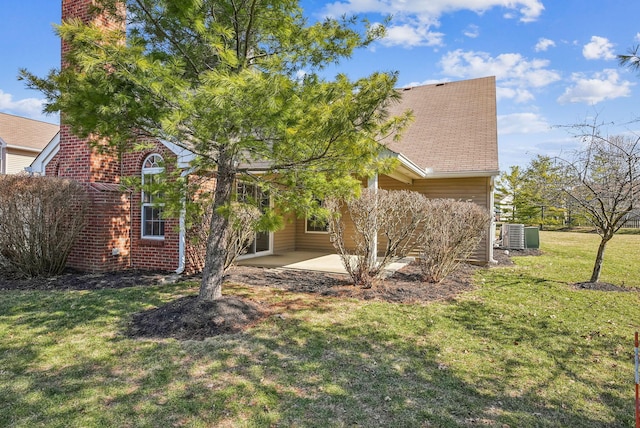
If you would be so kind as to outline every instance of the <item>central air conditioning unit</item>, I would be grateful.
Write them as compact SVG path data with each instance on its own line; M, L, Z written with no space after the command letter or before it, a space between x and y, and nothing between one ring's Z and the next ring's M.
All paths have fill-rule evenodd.
M525 231L524 224L502 224L502 246L507 249L522 250L525 248Z

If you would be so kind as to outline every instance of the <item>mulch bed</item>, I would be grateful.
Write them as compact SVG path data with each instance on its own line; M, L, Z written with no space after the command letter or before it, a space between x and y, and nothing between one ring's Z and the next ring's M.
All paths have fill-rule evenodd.
M472 275L479 267L461 263L458 270L437 285L422 282L418 267L410 264L367 290L353 286L348 277L344 275L316 272L249 267L233 267L227 278L227 282L243 284L258 287L271 287L299 293L312 293L324 296L404 303L422 303L451 300L461 293L473 289ZM160 307L134 314L125 333L129 337L169 338L199 340L217 335L237 333L272 315L274 311L260 303L227 295L216 302L200 302L194 295L178 299ZM69 271L57 277L28 279L12 277L5 272L0 271L0 290L78 290L115 289L134 286L162 284L184 279L167 273L130 270L126 271L98 274L89 274ZM494 254L499 266L512 265L511 255L540 255L538 250L507 251L496 250ZM628 291L628 289L605 283L578 283L571 286L581 289L612 291ZM197 281L198 277L188 278Z

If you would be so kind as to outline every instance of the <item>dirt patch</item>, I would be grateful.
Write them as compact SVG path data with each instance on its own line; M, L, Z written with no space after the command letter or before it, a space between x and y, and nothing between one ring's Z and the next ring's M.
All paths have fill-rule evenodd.
M619 286L610 283L602 282L581 282L577 283L571 284L574 288L579 289L594 290L599 291L622 292L638 292L638 289Z
M131 337L162 338L175 338L181 340L202 340L208 337L224 334L232 334L246 329L268 315L269 311L253 302L243 299L227 296L213 302L204 302L198 301L196 296L189 296L178 299L160 307L148 310L134 315L126 333Z
M431 284L422 281L418 266L414 264L409 264L389 277L376 283L372 288L364 289L354 286L349 277L345 275L285 269L274 269L250 267L235 267L228 276L228 281L247 285L265 287L272 287L300 293L315 293L323 296L353 298L365 300L373 300L402 303L425 302L451 299L459 293L473 289L472 280L473 272L480 267L467 264L461 264L458 270L438 284Z
M156 285L177 279L177 277L166 273L135 270L91 274L68 270L61 275L51 277L21 278L0 269L0 290L59 290L63 291L76 290L115 289L144 285Z
M418 266L411 263L368 290L353 286L347 275L294 270L250 267L242 266L233 268L227 277L226 282L258 287L277 288L293 292L317 294L321 296L406 303L441 301L454 299L458 294L474 289L472 275L479 267L462 263L458 270L437 285L422 282ZM133 316L125 333L131 337L191 339L196 340L222 334L237 333L255 324L265 317L277 312L276 308L270 308L247 299L229 296L215 302L199 302L194 295L178 299L160 307L138 313ZM0 271L0 290L87 290L161 284L185 279L174 274L131 270L127 271L96 274L89 274L69 271L57 277L28 279L12 278ZM497 249L495 256L499 265L511 264L511 255L530 255L536 253L514 252L507 253ZM198 282L199 277L195 276L186 279Z

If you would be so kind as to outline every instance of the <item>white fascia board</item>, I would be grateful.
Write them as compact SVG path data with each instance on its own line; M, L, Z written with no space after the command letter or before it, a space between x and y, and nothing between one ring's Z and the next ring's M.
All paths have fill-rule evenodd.
M58 132L53 138L38 155L32 162L29 168L31 168L30 172L38 174L45 175L45 170L47 165L58 152L60 148L60 133Z
M178 167L182 168L186 168L190 167L192 162L197 156L196 154L187 149L165 140L161 140L161 143L177 156L178 163Z
M500 173L499 169L494 171L474 171L452 172L428 172L425 178L427 179L446 178L461 178L484 177L497 177Z
M21 146L13 145L8 145L8 143L5 147L22 151L34 153L40 153L42 150L34 148Z
M427 174L427 171L421 168L416 164L404 155L400 153L395 152L385 148L381 156L384 157L388 157L397 159L401 163L398 169L402 169L402 174L407 176L412 179L416 179L425 178Z

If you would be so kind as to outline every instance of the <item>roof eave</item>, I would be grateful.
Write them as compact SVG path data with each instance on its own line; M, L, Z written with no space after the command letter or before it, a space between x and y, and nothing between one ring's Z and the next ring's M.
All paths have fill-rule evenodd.
M427 172L425 179L450 178L461 178L484 177L494 177L500 175L500 170L483 170L481 171L468 171L436 172Z
M178 164L178 168L189 168L197 156L196 154L189 150L174 143L164 140L160 140L161 143L177 156Z
M36 173L44 175L47 164L49 163L58 152L60 148L60 133L59 131L34 159L29 167L28 171L32 173Z
M395 152L389 149L385 149L382 155L384 157L393 158L398 160L400 164L397 168L402 170L403 174L407 176L412 179L418 179L425 178L427 174L425 170L421 168L407 157L401 153Z
M5 147L9 149L13 149L22 151L27 152L39 154L44 148L43 149L39 149L30 147L14 145L7 144Z

